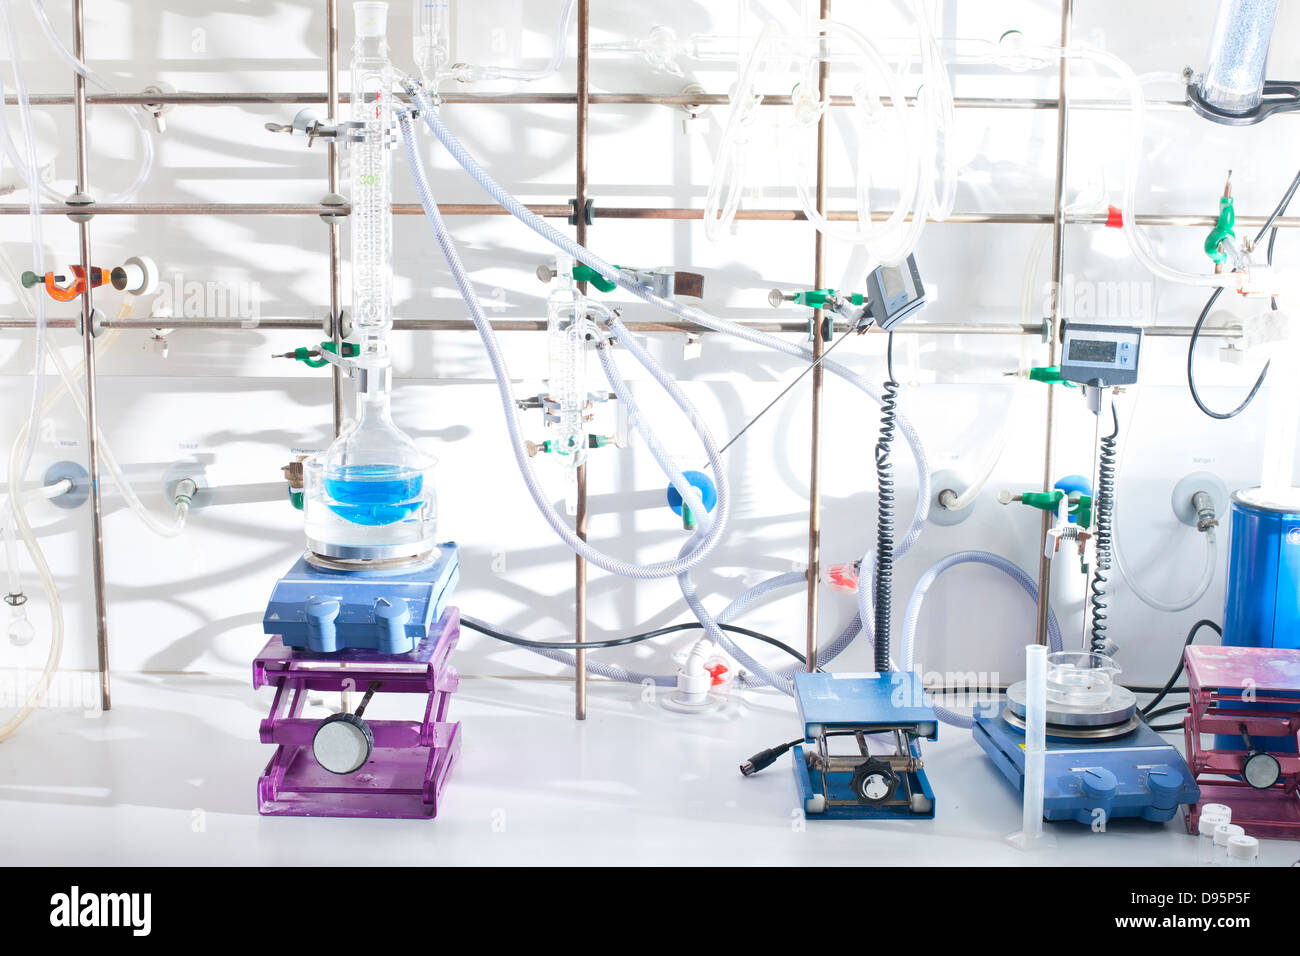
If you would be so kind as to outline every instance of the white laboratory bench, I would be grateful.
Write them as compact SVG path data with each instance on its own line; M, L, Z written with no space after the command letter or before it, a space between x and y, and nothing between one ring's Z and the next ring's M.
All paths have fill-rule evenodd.
M273 748L258 742L258 723L268 709L271 694L232 677L115 673L113 710L98 717L67 709L39 710L0 751L0 861L7 865L198 864L225 865L537 864L730 864L1127 865L1195 865L1197 851L1180 818L1163 825L1118 820L1103 834L1073 823L1048 824L1058 843L1053 850L1026 855L1003 842L1020 825L1019 799L966 732L946 727L924 753L938 808L933 822L800 821L788 756L753 778L742 778L736 766L753 752L799 736L792 702L771 693L752 693L727 715L681 716L641 699L641 688L592 681L587 721L573 720L573 686L560 680L465 678L452 703L452 716L463 721L464 748L435 820L363 820L259 816L255 784ZM1300 843L1262 840L1260 865L1288 865L1300 858Z

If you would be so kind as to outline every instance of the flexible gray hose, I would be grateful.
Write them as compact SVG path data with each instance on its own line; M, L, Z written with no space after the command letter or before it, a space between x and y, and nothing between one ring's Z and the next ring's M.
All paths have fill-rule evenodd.
M557 535L574 551L593 565L614 574L636 579L659 579L678 575L701 563L717 544L725 527L725 521L713 521L708 531L692 537L677 559L648 565L639 565L608 555L584 541L558 517L547 499L525 449L515 401L510 389L510 376L498 341L460 259L454 243L439 213L421 159L409 116L403 115L399 119L405 151L418 194L437 241L483 343L497 383L513 453L528 490L538 510ZM669 393L695 426L718 481L718 513L724 517L728 506L728 490L716 444L683 394L674 386ZM684 501L700 515L705 514L699 491L682 477L679 469L675 469L674 486ZM652 360L647 368L662 384L668 377ZM649 358L643 350L628 348L641 361Z
M714 642L740 664L749 670L751 675L747 682L749 686L768 685L788 695L793 695L793 687L791 678L766 667L738 646L721 628L697 595L696 588L688 570L676 576L684 599L697 619Z
M808 361L814 361L813 351L795 343L715 316L700 309L661 297L646 286L631 279L597 255L560 232L510 194L488 174L441 120L421 85L407 77L403 83L425 123L462 168L501 206L539 235L572 257L581 261L610 281L646 302L689 322ZM914 544L924 527L930 503L930 474L927 459L915 430L905 418L899 416L897 423L915 459L918 473L917 503L911 527L896 549L896 555L901 556ZM863 391L879 405L881 398L874 388L855 372L837 362L827 360L822 363L826 370L843 378Z
M983 564L1004 572L1019 584L1033 601L1037 601L1037 586L1025 571L1009 560L993 553L982 551L963 551L946 556L926 570L918 581L908 602L901 644L900 662L903 670L912 671L916 632L923 603L929 588L943 571L964 563ZM970 729L974 722L972 718L935 705L936 716L945 723L964 729ZM1058 621L1049 608L1048 626L1049 648L1053 653L1062 649L1062 637Z
M790 587L807 585L807 575L802 572L787 572L775 576L750 588L735 600L716 616L717 624L722 625L730 623L757 601L775 591ZM860 615L855 615L835 639L822 649L819 655L819 664L828 664L847 648L863 630ZM787 679L803 668L797 664L779 669L777 673Z

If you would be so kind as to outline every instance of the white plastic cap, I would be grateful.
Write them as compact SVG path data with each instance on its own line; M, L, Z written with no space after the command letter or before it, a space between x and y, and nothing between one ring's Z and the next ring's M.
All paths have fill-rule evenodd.
M381 37L386 36L388 4L379 0L358 0L354 5L355 28L358 36L369 37Z
M1223 816L1202 811L1198 824L1198 831L1200 835L1212 837L1217 826L1221 824L1226 824L1230 821Z
M1236 836L1244 835L1244 828L1238 825L1229 823L1222 823L1214 828L1214 842L1217 847L1226 847L1231 839Z
M1228 857L1237 860L1253 860L1257 858L1259 848L1258 839L1240 833L1230 838L1226 848Z
M1206 814L1223 817L1226 822L1231 822L1232 812L1231 808L1227 805L1218 803L1206 803L1201 806L1201 810L1202 814Z

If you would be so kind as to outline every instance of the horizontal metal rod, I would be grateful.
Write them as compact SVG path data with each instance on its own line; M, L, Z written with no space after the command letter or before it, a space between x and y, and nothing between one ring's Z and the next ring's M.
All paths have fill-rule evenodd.
M327 93L282 91L248 92L102 93L86 95L90 105L327 105ZM727 93L657 94L653 93L614 92L590 95L589 103L597 105L726 106L730 101ZM442 102L449 105L575 105L578 97L572 93L442 93ZM954 97L955 108L1005 110L1055 110L1058 106L1057 98L1013 97ZM1093 99L1072 101L1071 109L1126 110L1132 104L1126 99ZM29 97L31 105L44 106L72 105L73 97L68 94L34 94ZM1147 100L1145 108L1156 110L1182 110L1189 104L1181 100ZM762 106L790 106L793 100L788 93L763 96ZM850 95L831 95L830 100L832 107L848 107L856 104ZM4 101L11 106L17 103L16 94L7 94ZM340 103L350 103L349 93L339 93ZM907 104L916 105L916 97L906 97ZM890 97L882 97L882 104L892 104Z
M298 330L324 334L322 320L307 318L278 317L253 320L206 318L180 319L145 319L105 318L101 326L106 329L151 331L161 329L170 331L193 330ZM902 334L957 335L1042 335L1042 327L1031 324L965 324L912 322L899 324L894 330ZM398 319L393 320L397 331L474 331L474 324L466 319ZM713 331L695 323L672 321L624 321L625 325L632 331L704 334ZM738 323L752 329L780 333L807 333L807 320L742 321ZM523 319L519 320L498 320L491 323L494 330L501 332L524 331L532 332L545 331L548 326L545 319ZM1190 337L1192 326L1143 326L1144 335L1158 337ZM1240 326L1203 328L1201 338L1236 338L1243 332ZM0 329L32 329L36 323L31 318L0 318ZM49 329L74 329L79 327L79 319L49 319L46 324Z
M189 215L271 216L294 215L347 215L350 211L350 205L329 206L313 203L226 203L204 202L163 202L159 203L95 203L88 207L71 207L60 204L43 204L41 208L46 216L88 211L95 215L133 216ZM501 205L490 204L439 204L439 210L443 216L491 216L510 215ZM571 216L572 208L568 205L535 205L527 207L537 215L550 218ZM423 215L423 208L418 204L393 204L393 215ZM0 215L19 215L29 212L28 206L0 205Z
M269 216L292 215L347 215L350 206L325 206L320 204L179 202L157 203L98 203L88 207L94 214L128 216L189 215ZM703 219L704 210L684 207L600 207L593 207L594 218L694 221ZM954 224L1051 224L1051 213L955 212L942 221ZM1149 214L1136 217L1139 225L1210 228L1217 223L1217 216ZM781 222L807 220L802 209L741 209L735 215L736 220ZM497 204L439 204L439 210L445 216L501 216L509 213ZM537 215L548 218L567 218L573 213L569 205L534 205L527 207ZM1066 221L1073 225L1098 225L1106 223L1108 217L1101 213L1069 216ZM423 215L420 204L395 203L392 208L393 215ZM830 210L825 217L833 221L856 221L858 217L854 211ZM0 215L28 215L28 205L2 204ZM66 205L46 203L41 208L45 215L64 215L72 210ZM1239 216L1235 223L1248 228L1263 226L1266 217ZM1273 222L1279 229L1300 227L1300 217L1280 217ZM883 221L892 214L889 210L872 213L872 221Z

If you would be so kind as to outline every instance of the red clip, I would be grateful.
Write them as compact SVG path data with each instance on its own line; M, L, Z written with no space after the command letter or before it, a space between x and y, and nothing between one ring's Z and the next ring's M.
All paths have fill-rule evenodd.
M85 292L87 287L86 273L83 267L79 265L71 265L71 270L76 278L66 286L59 286L54 272L47 273L43 278L45 288L52 299L62 302L70 302ZM107 274L104 270L94 266L91 271L91 287L98 287L106 281Z
M725 676L730 669L724 663L718 663L706 667L705 670L711 675L712 679L711 686L718 686L725 683Z
M852 592L857 591L859 576L852 563L832 565L826 572L828 584L836 590L844 592Z
M1106 227L1111 228L1122 228L1123 224L1122 211L1111 204L1108 208L1107 217L1105 223Z

